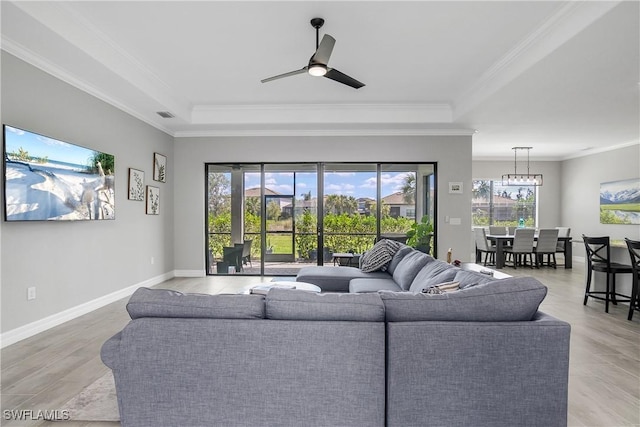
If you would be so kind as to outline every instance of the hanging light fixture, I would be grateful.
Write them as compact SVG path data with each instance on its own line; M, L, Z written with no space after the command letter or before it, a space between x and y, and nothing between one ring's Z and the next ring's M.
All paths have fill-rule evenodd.
M502 185L509 186L543 186L543 178L542 174L531 174L529 170L529 150L533 147L513 147L514 153L514 173L502 175ZM527 150L527 174L517 172L517 156L518 150Z

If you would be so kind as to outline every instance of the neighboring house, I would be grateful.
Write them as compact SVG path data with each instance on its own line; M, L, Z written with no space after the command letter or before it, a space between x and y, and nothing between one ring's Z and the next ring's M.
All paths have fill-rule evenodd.
M358 209L358 213L362 215L370 215L371 213L371 209L374 205L375 204L375 200L371 198L363 197L364 198L359 198L357 199Z
M401 217L415 219L415 203L407 203L402 192L399 191L387 196L386 196L381 199L383 204L389 207L389 215L394 218Z
M254 187L246 189L245 190L245 197L259 197L261 196L260 187ZM273 195L277 196L281 194L270 189L265 187L265 192L264 194L268 196Z
M495 195L493 197L493 221L508 221L513 220L514 216L513 211L514 206L517 202L516 200L506 197ZM489 216L491 212L491 208L489 199L482 197L472 199L472 212L477 215L485 216Z

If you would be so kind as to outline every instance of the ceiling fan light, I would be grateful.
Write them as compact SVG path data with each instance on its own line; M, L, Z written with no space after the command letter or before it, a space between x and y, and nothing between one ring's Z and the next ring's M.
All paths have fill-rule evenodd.
M327 73L327 68L325 65L321 64L313 64L315 65L310 65L308 69L308 72L310 75L318 77L323 76Z

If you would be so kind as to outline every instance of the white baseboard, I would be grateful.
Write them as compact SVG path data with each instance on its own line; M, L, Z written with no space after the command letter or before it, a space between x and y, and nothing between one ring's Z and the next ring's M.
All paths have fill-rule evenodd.
M206 275L204 270L175 270L175 277L205 277Z
M150 287L170 279L176 274L172 271L149 279L131 286L103 296L44 318L1 334L0 337L0 349L5 347L54 327L95 310L130 295L137 289L141 287Z

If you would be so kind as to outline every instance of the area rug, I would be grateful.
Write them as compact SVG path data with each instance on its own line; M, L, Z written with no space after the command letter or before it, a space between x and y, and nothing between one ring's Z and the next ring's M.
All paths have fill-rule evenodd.
M119 415L113 373L108 372L93 383L88 386L64 405L63 408L69 410L69 416L72 421L119 421Z

